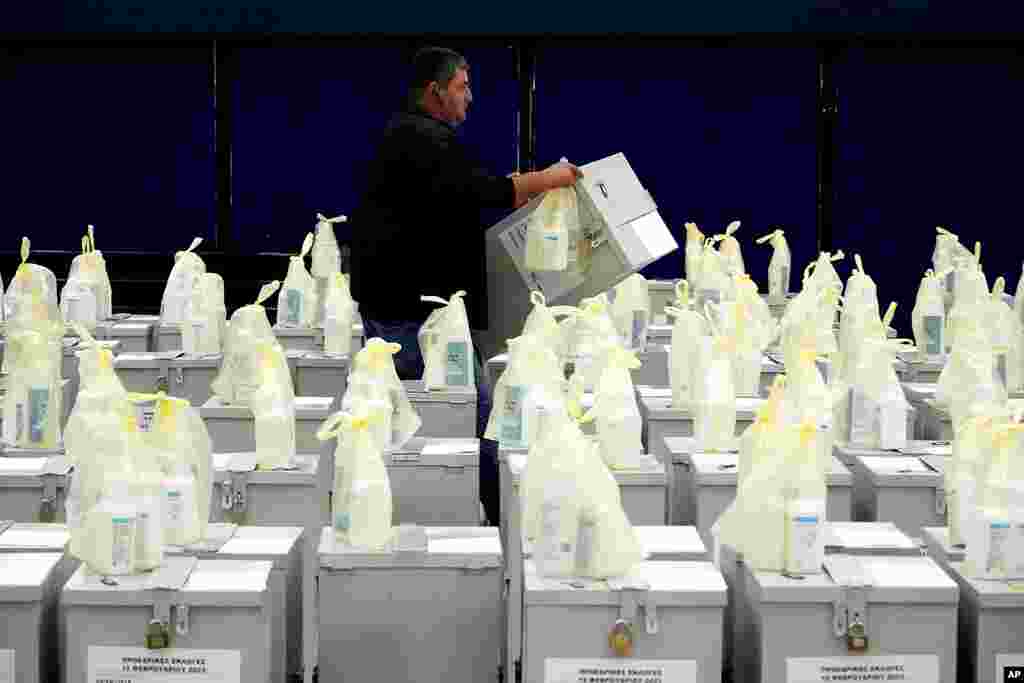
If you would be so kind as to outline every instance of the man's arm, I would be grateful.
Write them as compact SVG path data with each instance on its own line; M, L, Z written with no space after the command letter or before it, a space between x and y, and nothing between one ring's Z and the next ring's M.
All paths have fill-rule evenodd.
M514 208L520 208L536 195L549 190L565 187L571 187L583 174L576 166L564 162L560 162L542 171L532 172L512 176L515 191Z

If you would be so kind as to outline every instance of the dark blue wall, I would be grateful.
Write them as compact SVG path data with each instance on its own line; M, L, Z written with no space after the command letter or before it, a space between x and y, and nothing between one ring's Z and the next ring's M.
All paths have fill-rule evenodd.
M243 253L297 251L306 232L313 226L315 212L351 214L362 191L365 165L372 159L377 140L392 113L404 105L410 58L416 48L406 43L368 45L339 40L328 46L251 48L238 50L238 75L233 94L233 177L234 181L233 236ZM515 169L515 114L518 97L512 49L494 41L488 44L452 45L468 58L474 102L461 133L478 152L482 161L496 173L506 174ZM442 218L441 207L424 207L425 227ZM335 227L340 241L348 236L344 225Z
M1024 99L1022 60L1015 50L973 48L948 50L926 49L883 50L876 47L849 51L835 71L840 97L839 153L837 163L834 247L862 253L866 270L877 282L881 306L898 300L897 328L905 337L910 335L909 317L922 273L929 267L937 224L958 233L972 249L975 239L983 242L982 262L991 286L999 275L1005 275L1012 294L1020 274L1022 251L1019 225L1020 161L1024 148L1019 116ZM846 276L849 265L839 271Z
M214 237L213 103L209 85L209 49L179 44L167 49L137 43L126 47L98 47L92 42L23 48L11 45L0 59L0 127L4 132L0 177L4 198L1 250L17 250L21 234L28 234L35 249L78 250L87 222L97 227L97 246L103 250L153 250L167 252L187 247L193 236ZM9 277L14 266L4 263L3 273Z
M731 220L743 221L739 234L748 270L765 291L770 247L753 245L753 240L778 224L785 228L799 268L813 256L816 243L815 208L816 149L815 144L816 52L812 49L759 49L687 47L678 41L647 46L641 43L617 48L614 43L545 45L539 54L537 72L537 156L543 166L563 156L582 164L622 151L682 247L685 241L684 222L696 221L707 235L721 232ZM682 249L649 266L644 272L647 277L673 278L682 276Z

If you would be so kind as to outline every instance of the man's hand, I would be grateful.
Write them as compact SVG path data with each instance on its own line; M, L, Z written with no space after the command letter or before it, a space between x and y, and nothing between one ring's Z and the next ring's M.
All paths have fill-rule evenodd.
M515 186L515 208L519 207L535 196L548 190L573 186L578 178L584 177L582 171L574 165L562 160L542 171L525 173L520 175L512 174L512 179Z
M583 173L579 168L572 164L567 162L559 162L542 171L547 176L548 189L553 189L567 187L571 187L579 178L583 177Z

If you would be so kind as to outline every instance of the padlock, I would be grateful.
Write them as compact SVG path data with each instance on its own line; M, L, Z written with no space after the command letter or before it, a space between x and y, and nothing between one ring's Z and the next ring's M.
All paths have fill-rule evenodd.
M609 633L609 645L614 655L618 657L632 657L634 648L634 635L632 625L624 619L618 619L613 626Z
M868 647L868 639L863 622L859 619L855 618L848 627L846 636L848 651L852 653L861 653L866 651Z
M147 626L145 636L145 647L148 649L165 649L170 647L170 634L167 625L158 619L151 619Z

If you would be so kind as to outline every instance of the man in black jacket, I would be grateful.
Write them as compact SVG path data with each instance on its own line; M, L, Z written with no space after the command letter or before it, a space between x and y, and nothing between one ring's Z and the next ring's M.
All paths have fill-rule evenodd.
M503 296L501 292L486 292L485 231L489 226L481 223L483 209L516 209L544 190L572 186L582 174L574 165L562 163L541 171L506 177L491 174L480 166L456 136L456 128L465 121L472 101L469 66L461 55L443 48L425 48L415 55L407 109L393 116L367 172L367 191L352 217L351 289L363 318L367 338L377 336L400 343L404 347L396 358L396 368L403 379L419 379L424 371L415 333L436 305L420 303L421 294L446 298L463 289L471 328L476 332L487 329L487 296ZM481 496L489 522L497 524L496 466L487 446L481 454ZM476 375L480 391L478 437L482 437L489 412L489 394L479 355Z

